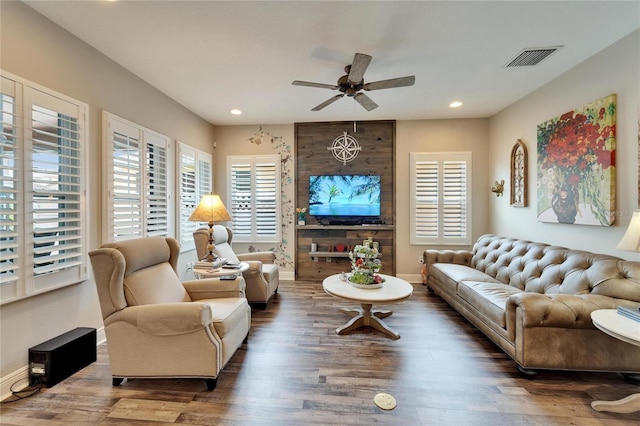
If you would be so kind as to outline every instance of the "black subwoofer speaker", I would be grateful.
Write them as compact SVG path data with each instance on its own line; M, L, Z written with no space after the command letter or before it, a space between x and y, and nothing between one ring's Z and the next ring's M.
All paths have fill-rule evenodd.
M39 382L51 387L90 364L97 360L97 346L96 329L80 327L42 343L29 349L29 376L31 385Z

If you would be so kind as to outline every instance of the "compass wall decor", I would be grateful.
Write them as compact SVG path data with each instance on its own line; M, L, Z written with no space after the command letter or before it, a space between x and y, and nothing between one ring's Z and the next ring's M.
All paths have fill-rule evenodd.
M342 162L345 165L356 158L361 148L356 139L348 134L345 130L343 134L335 138L331 146L326 148L331 151L335 159Z

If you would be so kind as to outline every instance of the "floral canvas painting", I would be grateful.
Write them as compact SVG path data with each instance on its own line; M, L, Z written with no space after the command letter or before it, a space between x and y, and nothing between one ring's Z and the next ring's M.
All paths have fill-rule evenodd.
M537 210L538 220L542 222L609 226L613 224L615 217L615 152L616 130L616 95L610 95L538 125L537 130L537 165L538 169L537 196Z

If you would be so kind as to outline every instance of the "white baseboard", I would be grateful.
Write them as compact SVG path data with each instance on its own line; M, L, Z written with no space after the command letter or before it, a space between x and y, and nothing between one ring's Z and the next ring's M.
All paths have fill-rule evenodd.
M281 270L279 273L280 280L281 279L285 281L294 281L295 279L295 272L293 271L285 271Z
M11 387L13 386L13 391L18 391L23 389L29 385L29 367L26 365L11 373L0 378L0 400L4 400L8 398L12 395L12 391ZM104 327L102 327L96 330L96 334L97 346L106 342L106 337Z
M13 391L17 391L22 389L28 386L29 382L29 371L28 366L25 366L5 376L0 379L0 400L4 401L6 399L12 395L11 387L13 386Z
M417 284L421 284L422 282L422 278L420 274L397 274L396 277L404 280L411 283Z

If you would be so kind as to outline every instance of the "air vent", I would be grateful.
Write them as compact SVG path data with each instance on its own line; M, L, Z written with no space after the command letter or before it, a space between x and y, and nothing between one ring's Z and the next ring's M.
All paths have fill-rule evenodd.
M505 67L513 67L532 66L536 65L556 51L563 46L555 46L557 47L537 48L529 48L525 49L521 52L512 60Z

